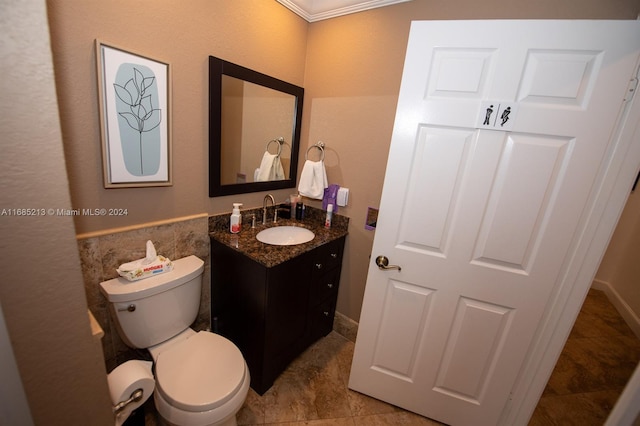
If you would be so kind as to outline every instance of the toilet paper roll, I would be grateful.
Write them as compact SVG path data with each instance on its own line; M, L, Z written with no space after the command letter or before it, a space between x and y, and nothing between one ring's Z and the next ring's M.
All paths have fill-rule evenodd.
M139 407L147 400L154 390L155 384L152 371L152 362L137 360L130 360L116 367L112 372L108 374L108 383L110 394L114 407L119 403L128 400L137 389L141 389L143 393L142 398L138 401L132 402L126 405L120 412L116 413L116 426L121 426L131 413L134 410Z

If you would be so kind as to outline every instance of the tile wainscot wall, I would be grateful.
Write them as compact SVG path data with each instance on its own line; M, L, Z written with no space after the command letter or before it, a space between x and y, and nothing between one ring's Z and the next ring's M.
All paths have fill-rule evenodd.
M151 239L158 254L174 260L194 254L205 262L201 300L197 319L192 327L197 331L210 328L210 274L208 222L208 214L202 214L167 221L144 224L133 227L113 229L87 234L78 235L77 239L87 299L89 308L104 331L102 343L107 372L129 359L151 359L146 350L137 350L130 348L121 340L108 307L108 300L101 294L99 286L100 282L117 277L116 269L120 264L146 257L146 242Z

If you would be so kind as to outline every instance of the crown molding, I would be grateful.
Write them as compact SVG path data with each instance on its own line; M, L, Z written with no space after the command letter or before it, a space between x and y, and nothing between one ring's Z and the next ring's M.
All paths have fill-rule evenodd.
M335 0L331 2L330 8L320 6L319 3L328 4L327 0L275 0L283 5L309 22L313 22L362 11L405 2L412 0Z

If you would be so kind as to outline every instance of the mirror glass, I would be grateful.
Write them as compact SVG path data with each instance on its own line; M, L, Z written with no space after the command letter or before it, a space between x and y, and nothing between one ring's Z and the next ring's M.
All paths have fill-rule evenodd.
M294 85L211 56L209 63L210 72L209 161L209 197L295 187L304 89Z

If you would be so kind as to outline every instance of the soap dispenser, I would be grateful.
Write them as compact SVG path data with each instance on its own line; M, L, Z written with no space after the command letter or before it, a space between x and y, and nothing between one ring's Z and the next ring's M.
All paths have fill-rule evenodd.
M242 225L242 217L239 209L242 205L242 203L233 203L233 208L232 213L230 217L230 233L236 233L240 232Z

